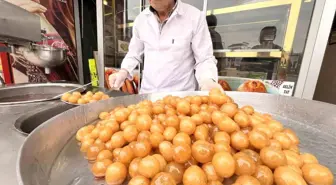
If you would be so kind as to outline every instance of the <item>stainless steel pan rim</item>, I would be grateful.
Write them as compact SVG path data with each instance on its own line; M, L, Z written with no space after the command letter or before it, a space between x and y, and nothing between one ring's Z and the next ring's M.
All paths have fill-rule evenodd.
M77 107L51 119L44 123L32 132L27 138L22 146L21 146L17 162L17 177L19 184L24 185L43 184L43 182L49 183L49 178L51 174L51 169L63 148L76 132L78 128L89 123L98 118L97 112L103 111L107 109L111 109L120 104L132 104L145 99L149 99L153 101L161 98L166 95L182 96L191 95L206 95L208 92L173 92L171 93L162 93L126 96L102 101ZM253 106L257 111L269 113L275 116L285 117L287 121L293 121L292 126L298 125L298 127L306 129L299 136L304 136L302 142L303 146L311 150L319 149L320 145L326 145L324 157L320 159L322 164L336 166L335 156L336 140L336 129L330 129L336 126L336 106L330 104L319 102L306 100L290 97L279 96L267 94L250 93L228 92L227 94L233 98L240 106L248 104ZM51 142L42 145L42 137L54 137L58 135L54 133L46 133L50 129L64 126L65 125L72 127L58 131L63 132L63 137ZM34 174L37 167L41 181L32 183ZM64 119L71 117L74 117L71 122ZM73 125L77 122L81 122L77 125ZM43 180L43 174L47 178ZM51 146L48 144L55 144L55 146ZM47 167L42 165L51 165ZM64 131L67 129L71 132ZM305 140L309 137L309 141ZM57 149L52 147L60 147ZM42 158L46 156L50 158ZM42 149L37 148L42 146ZM334 169L330 168L335 173Z
M81 87L81 85L80 84L64 83L34 83L32 84L22 84L10 86L8 86L0 88L0 95L3 91L12 90L18 90L26 88L41 87L60 87L69 88L73 88L73 89ZM49 101L58 99L60 98L52 98L55 96L51 96L50 98L37 99L25 101L6 102L0 102L0 106L3 105L9 105L20 104L33 103ZM79 89L78 91L82 92L86 89L82 88L84 89Z

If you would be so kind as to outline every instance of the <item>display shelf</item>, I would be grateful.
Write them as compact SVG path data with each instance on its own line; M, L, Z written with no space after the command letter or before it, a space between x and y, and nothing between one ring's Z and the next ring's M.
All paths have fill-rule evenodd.
M215 57L220 58L262 58L281 58L282 56L282 51L281 51L277 49L261 49L237 50L231 50L226 49L222 50L214 50L214 53Z

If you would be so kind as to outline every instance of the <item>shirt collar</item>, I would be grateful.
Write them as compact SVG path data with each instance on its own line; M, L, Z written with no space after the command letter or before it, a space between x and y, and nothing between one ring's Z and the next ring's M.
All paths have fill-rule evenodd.
M170 17L171 15L174 11L176 11L177 14L182 15L183 13L181 4L182 4L181 0L175 0L175 4L173 8L169 14ZM151 6L149 7L143 11L145 12L143 13L148 14L155 13L154 7L153 9Z

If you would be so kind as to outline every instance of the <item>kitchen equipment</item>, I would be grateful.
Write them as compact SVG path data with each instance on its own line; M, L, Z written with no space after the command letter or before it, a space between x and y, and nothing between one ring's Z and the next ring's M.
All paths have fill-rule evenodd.
M0 89L0 105L7 105L18 104L38 102L53 100L58 99L54 97L75 88L81 88L79 91L81 92L86 90L81 87L83 86L78 84L62 83L42 83L40 84L22 84L4 87Z
M50 68L61 65L65 62L67 57L65 49L48 46L46 42L45 30L41 30L40 17L21 8L5 1L4 0L0 0L0 23L1 27L0 32L0 41L8 45L4 47L0 47L0 51L12 53L16 53L15 50L20 45L19 50L23 50L23 55L28 61L37 66L45 68L45 73L48 74L50 73ZM34 44L43 41L41 45Z
M46 74L50 74L50 68L53 67L58 66L62 64L66 61L67 56L66 55L66 50L61 48L56 48L51 46L45 45L35 45L35 44L31 46L31 49L24 49L23 54L24 57L30 62L35 65L40 67L44 67L45 69Z
M1 27L0 32L0 41L1 41L10 45L29 46L31 45L31 42L37 42L41 41L41 31L40 18L36 15L3 0L0 0L0 23ZM7 49L10 51L10 47Z
M98 180L93 177L89 167L90 165L79 150L79 147L74 136L78 129L85 125L97 121L99 112L110 110L119 105L128 105L133 104L145 99L155 101L167 95L181 96L194 95L203 95L208 94L205 92L179 92L175 93L162 93L137 95L120 97L82 106L72 109L53 118L44 123L32 132L25 141L20 150L17 165L17 175L19 184L24 185L33 185L42 184L57 185L61 184L74 185L97 185L104 184L104 180ZM320 102L306 100L289 97L255 93L251 93L227 92L240 106L247 105L252 105L257 111L270 113L285 126L293 129L298 135L301 142L300 147L302 152L310 152L317 156L321 164L326 165L335 173L336 165L336 154L335 150L336 146L335 129L330 129L336 126L336 106Z

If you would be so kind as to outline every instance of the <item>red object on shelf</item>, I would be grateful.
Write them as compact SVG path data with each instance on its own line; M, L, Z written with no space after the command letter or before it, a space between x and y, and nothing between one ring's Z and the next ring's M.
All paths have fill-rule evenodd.
M12 69L10 63L9 54L6 52L0 52L0 56L1 62L4 78L5 83L8 84L12 84L14 83ZM4 44L0 43L0 47L2 46L6 46Z

